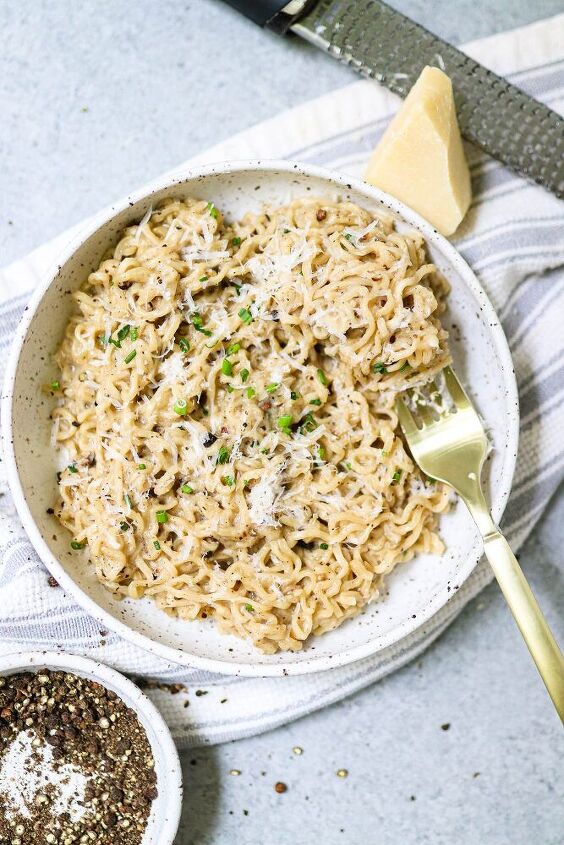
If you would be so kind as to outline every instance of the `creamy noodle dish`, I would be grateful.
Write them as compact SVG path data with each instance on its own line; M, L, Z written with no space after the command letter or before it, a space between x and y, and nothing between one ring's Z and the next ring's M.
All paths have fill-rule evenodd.
M248 639L265 652L301 649L307 637L335 628L378 596L385 575L418 552L441 553L437 515L448 508L448 488L421 476L399 434L393 398L398 390L430 380L450 361L446 333L439 320L448 286L428 260L420 233L399 234L390 215L369 212L350 202L307 197L227 223L213 202L169 199L124 231L118 243L74 296L76 306L57 357L61 376L50 386L58 401L53 413L53 441L64 457L55 514L72 534L71 546L106 588L125 598L151 597L162 610L186 620L213 618L221 631Z

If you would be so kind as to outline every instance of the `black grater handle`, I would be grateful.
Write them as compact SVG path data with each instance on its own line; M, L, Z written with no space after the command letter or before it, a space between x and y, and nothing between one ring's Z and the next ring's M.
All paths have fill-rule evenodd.
M260 26L274 31L283 36L296 21L314 6L318 0L225 0L229 5Z

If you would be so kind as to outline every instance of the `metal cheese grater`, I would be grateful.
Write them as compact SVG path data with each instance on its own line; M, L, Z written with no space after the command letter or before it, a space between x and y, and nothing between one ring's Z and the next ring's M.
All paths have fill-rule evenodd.
M465 137L517 172L534 180L564 200L564 119L551 110L416 23L379 0L286 0L226 0L229 4L259 24L283 35L291 31L309 41L364 75L376 79L404 98L426 65L438 66L452 79L460 129Z

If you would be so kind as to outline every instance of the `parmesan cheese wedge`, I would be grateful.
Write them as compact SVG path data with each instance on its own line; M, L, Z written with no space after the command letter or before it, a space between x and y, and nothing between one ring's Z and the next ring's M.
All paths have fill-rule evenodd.
M366 181L394 196L426 218L443 235L451 235L457 229L469 206L471 198L470 177L456 115L451 81L447 75L437 68L426 66L372 154L365 176Z

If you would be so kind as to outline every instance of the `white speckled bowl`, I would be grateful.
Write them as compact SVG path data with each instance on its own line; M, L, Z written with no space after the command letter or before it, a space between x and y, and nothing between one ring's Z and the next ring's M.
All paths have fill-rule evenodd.
M489 430L494 449L484 475L494 518L500 520L509 494L517 450L518 432L518 405L516 383L507 343L494 310L471 270L449 242L419 216L399 202L371 186L309 165L270 161L206 166L172 182L158 182L148 191L130 197L102 214L60 258L59 265L41 282L17 332L5 381L2 410L4 450L11 490L26 531L46 566L67 592L104 625L143 648L174 662L228 674L254 676L308 673L355 661L400 641L433 616L471 573L481 556L481 544L469 514L460 504L441 520L441 531L448 549L442 557L424 555L398 567L388 580L389 596L365 609L363 613L322 637L310 639L302 651L265 656L246 641L220 635L210 621L180 622L159 611L151 601L118 601L99 584L79 553L69 550L70 536L47 511L56 499L55 455L49 445L51 400L40 389L57 375L52 357L60 343L71 308L70 291L79 287L124 227L141 218L149 206L169 195L193 195L213 201L229 218L259 207L264 201L284 202L297 195L323 195L350 199L370 209L388 209L396 214L400 230L417 227L426 239L431 258L453 285L445 325L452 329L451 344L456 370L465 382Z
M153 754L157 779L158 796L153 802L146 830L141 845L172 845L178 827L182 804L182 787L180 763L177 751L167 726L159 712L148 698L138 687L120 673L100 663L75 655L59 652L20 652L0 657L0 676L7 676L24 672L37 672L43 669L68 672L99 683L119 696L125 704L135 712L147 735Z

